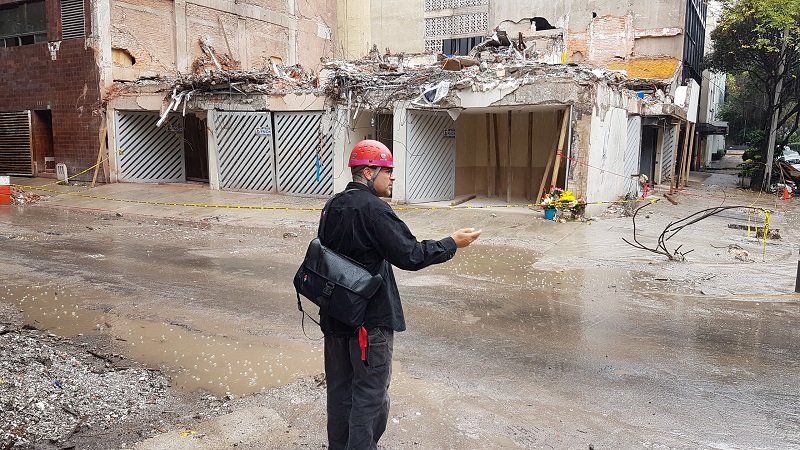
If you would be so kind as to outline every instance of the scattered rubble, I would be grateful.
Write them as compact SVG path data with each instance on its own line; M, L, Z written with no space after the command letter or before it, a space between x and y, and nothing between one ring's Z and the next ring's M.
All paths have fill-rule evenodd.
M158 372L136 367L111 367L112 358L86 347L68 353L64 347L70 345L66 340L28 327L15 327L3 323L0 328L0 449L30 448L38 442L63 443L81 431L105 429L130 417L139 416L154 405L165 402L169 381Z
M11 186L11 203L14 205L20 205L33 204L47 198L47 196L45 196L26 191L22 188L15 186Z
M300 65L283 66L280 58L273 58L260 70L240 71L238 62L215 52L209 42L201 41L201 46L206 56L195 61L191 75L118 84L113 90L114 94L148 91L167 92L164 115L183 106L184 111L191 98L200 94L263 95L310 94L321 96L355 109L388 110L394 101L410 100L423 107L458 107L452 92L463 90L485 92L501 86L507 89L540 82L544 79L568 79L577 83L604 82L617 88L624 88L629 80L625 71L581 64L566 63L561 60L561 35L525 36L521 33L511 39L500 31L472 49L468 56L427 53L417 54L382 54L374 47L365 58L354 60L330 60L323 57L321 71L317 74L308 72ZM663 101L649 94L665 87L669 80L647 80L652 88L642 101ZM434 101L422 94L446 82L449 88Z

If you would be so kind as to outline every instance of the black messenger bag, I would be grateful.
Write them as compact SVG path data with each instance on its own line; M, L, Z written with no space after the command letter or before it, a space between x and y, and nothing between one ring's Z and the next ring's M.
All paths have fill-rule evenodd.
M318 238L314 238L310 243L303 262L293 279L298 297L298 308L302 311L300 295L304 296L320 307L320 312L330 316L350 326L357 327L362 325L367 305L370 299L384 282L380 274L373 275L358 263L323 246Z
M335 196L324 206L320 222L318 236L310 242L303 262L296 273L293 281L297 292L298 310L303 311L300 296L304 296L320 307L320 313L330 316L352 327L362 326L367 305L370 299L384 282L381 274L372 274L361 264L324 246L319 237L324 229L328 207L341 193Z

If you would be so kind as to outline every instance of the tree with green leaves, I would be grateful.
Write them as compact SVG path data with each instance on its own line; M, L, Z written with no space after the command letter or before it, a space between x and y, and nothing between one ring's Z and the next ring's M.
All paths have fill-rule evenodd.
M743 103L737 108L745 115L744 119L753 118L753 128L758 128L768 137L774 127L781 134L777 138L765 139L760 143L762 156L766 162L771 160L776 142L782 146L787 143L800 124L800 48L800 0L725 0L719 24L711 34L715 49L706 58L706 67L712 71L725 72L734 75L739 82L729 99ZM728 106L728 117L734 114L735 107ZM766 107L765 111L754 110L762 105Z

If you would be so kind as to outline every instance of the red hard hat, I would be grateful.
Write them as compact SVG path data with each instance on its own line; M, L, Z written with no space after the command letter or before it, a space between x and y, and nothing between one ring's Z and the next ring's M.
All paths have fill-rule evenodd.
M349 158L348 167L365 166L374 166L392 168L394 167L392 154L388 147L379 141L371 140L362 140L355 145Z

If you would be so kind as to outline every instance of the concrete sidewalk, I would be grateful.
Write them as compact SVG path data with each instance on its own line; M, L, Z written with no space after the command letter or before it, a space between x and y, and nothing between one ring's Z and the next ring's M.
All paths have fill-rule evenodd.
M60 207L99 213L117 214L129 217L153 218L202 223L209 222L242 226L256 226L275 217L275 211L282 211L281 217L294 216L316 220L319 209L326 203L324 198L305 198L283 195L210 190L207 185L196 183L118 183L97 185L93 189L86 183L74 183L70 185L54 184L55 180L44 178L30 178L12 177L12 185L41 196L37 206Z
M202 223L215 223L239 226L271 226L288 219L315 221L328 198L311 198L280 194L235 192L210 189L207 184L193 183L118 183L97 185L93 189L86 183L74 183L70 185L55 184L54 179L12 177L12 185L43 197L36 203L40 206L59 207L134 217L144 217ZM470 208L491 209L495 214L515 213L533 217L543 217L542 209L526 207L530 202L523 198L512 198L512 208L507 204L505 197L488 198L479 196L460 203L458 208ZM392 205L398 210L431 209L451 209L449 201L409 205Z

